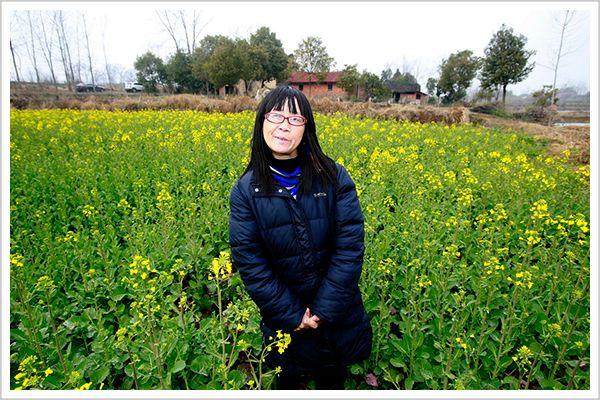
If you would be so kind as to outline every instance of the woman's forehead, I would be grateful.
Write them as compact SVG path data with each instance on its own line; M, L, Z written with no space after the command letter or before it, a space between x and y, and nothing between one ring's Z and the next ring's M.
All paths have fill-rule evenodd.
M279 108L277 104L269 111L285 111L286 109L290 112L293 110L290 106L290 102L289 98L285 98L282 105ZM295 106L296 112L296 113L301 114L301 111L298 100L295 98L293 98Z

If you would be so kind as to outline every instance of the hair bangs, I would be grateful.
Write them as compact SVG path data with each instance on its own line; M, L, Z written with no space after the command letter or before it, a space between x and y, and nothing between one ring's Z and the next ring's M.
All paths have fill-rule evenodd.
M308 115L305 114L307 109L306 104L303 104L303 99L295 93L293 89L289 87L285 87L291 90L282 90L275 93L272 97L266 104L265 111L269 112L272 110L283 111L283 110L287 102L290 112L294 114L298 114L302 115L306 117ZM297 103L300 108L299 110L296 105Z

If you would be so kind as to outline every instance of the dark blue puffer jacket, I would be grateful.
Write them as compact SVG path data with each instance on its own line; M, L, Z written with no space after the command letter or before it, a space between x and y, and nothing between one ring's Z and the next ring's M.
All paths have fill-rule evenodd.
M230 195L230 242L232 263L240 275L247 291L258 307L262 316L261 327L264 336L274 336L275 329L290 332L294 341L294 329L299 326L307 307L323 321L317 329L338 360L345 364L350 364L369 357L372 343L372 327L364 308L358 284L362 268L364 252L364 220L353 181L344 167L336 163L338 174L337 190L330 184L325 191L316 179L312 190L294 199L286 189L276 184L274 193L267 195L250 170L235 183ZM311 349L306 349L308 355Z

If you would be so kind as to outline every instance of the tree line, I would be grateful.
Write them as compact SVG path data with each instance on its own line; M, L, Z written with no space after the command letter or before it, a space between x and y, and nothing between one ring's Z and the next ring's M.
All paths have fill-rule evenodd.
M165 61L150 51L137 57L134 64L137 74L137 80L150 92L157 91L158 85L163 85L170 91L209 94L224 86L237 84L242 78L248 87L250 81L259 81L263 84L274 79L278 81L285 80L296 65L292 57L285 52L280 40L266 27L261 27L247 39L231 38L221 35L209 35L204 37L195 48L178 49Z
M135 78L134 72L109 61L106 39L106 18L104 18L104 28L101 32L101 45L99 50L90 44L93 40L88 20L84 12L66 12L62 10L28 10L11 13L10 21L10 32L9 47L11 55L11 62L17 82L32 81L39 84L48 83L56 86L66 81L68 89L72 91L77 83L86 81L95 84L102 81L110 85ZM23 65L30 65L29 76L24 76ZM99 57L103 61L98 63Z
M134 65L137 72L137 80L150 92L156 92L159 85L165 86L169 92L177 92L213 94L220 88L229 85L235 85L242 79L247 93L251 81L258 81L263 87L267 81L274 80L278 82L286 81L294 70L314 74L315 81L320 79L335 66L335 61L328 53L320 37L309 36L302 40L291 54L286 53L280 40L268 27L263 26L257 29L248 39L227 37L222 35L208 35L198 42L197 47L190 47L185 51L176 46L176 51L165 61L151 51L137 57Z
M215 94L220 87L237 84L241 80L246 83L246 92L251 81L258 81L263 85L269 80L286 81L294 70L310 73L317 82L337 64L319 37L308 37L302 40L292 54L287 54L275 33L265 26L259 28L247 38L232 38L221 35L206 35L200 39L204 26L195 10L191 13L180 10L156 11L158 20L174 44L175 52L164 60L150 50L136 57L133 71L125 71L108 62L105 35L102 30L102 51L104 66L92 60L98 56L90 44L90 34L84 13L66 15L60 11L26 11L17 13L11 17L11 38L9 42L13 66L18 82L22 79L19 66L20 54L26 52L38 83L44 80L41 70L44 64L50 72L50 81L57 85L61 71L71 91L75 83L89 79L93 85L100 76L109 83L136 79L150 92L157 92L161 86L171 93L192 93ZM526 48L527 38L514 32L512 28L502 25L489 41L482 57L475 56L471 50L461 50L451 54L440 63L437 76L427 79L426 88L431 103L447 105L465 100L473 81L477 77L481 83L475 99L506 101L507 86L523 81L536 65L530 61L535 52ZM357 64L345 65L338 83L353 99L383 101L390 100L394 90L400 87L418 84L414 71L386 68L378 75L365 70L359 72ZM552 104L556 101L556 79L560 58L564 56L563 35L572 24L573 13L568 11L560 22L562 32L556 60L551 67L554 71L554 84L543 91L549 92Z
M451 54L441 62L438 68L439 78L430 77L427 81L426 88L429 97L429 102L446 105L455 103L465 100L467 96L467 90L477 75L481 83L477 98L489 100L501 94L503 105L505 102L507 85L523 81L534 68L534 63L529 60L535 52L525 48L527 40L525 36L514 33L513 29L503 24L490 40L486 48L484 57L476 57L471 50L462 50ZM383 71L380 77L367 71L358 72L358 68L355 64L345 66L340 86L353 96L358 98L361 88L364 97L379 100L384 100L390 98L392 89L401 86L417 85L417 79L409 71L401 72L398 68L394 73L388 68Z

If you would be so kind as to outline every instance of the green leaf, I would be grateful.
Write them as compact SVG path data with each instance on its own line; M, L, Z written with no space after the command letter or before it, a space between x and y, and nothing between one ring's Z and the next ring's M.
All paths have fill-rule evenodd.
M171 381L172 375L170 371L168 372L167 373L165 379L165 386L167 387L171 387Z
M244 384L246 377L243 372L242 372L238 370L233 370L228 373L228 380L232 380L233 382L234 389L236 389L241 388Z
M503 356L500 360L500 367L503 369L507 368L510 365L514 362L511 356L505 355L507 356Z
M172 374L173 373L176 373L182 370L186 367L186 362L183 360L177 360L173 365L171 369Z
M453 380L457 378L456 377L451 371L443 371L444 375Z
M362 374L364 370L361 365L357 364L355 364L350 367L350 372L354 375L360 375Z
M533 353L539 353L542 351L542 347L537 341L533 340L531 342L530 340L529 346L528 346Z
M190 365L190 369L194 372L206 376L208 376L210 372L212 364L210 357L204 355L200 355L193 360Z
M104 380L108 375L110 372L110 367L106 365L104 365L90 374L90 378L91 378L93 382L98 384L104 381Z
M399 357L395 357L391 359L390 358L390 362L393 366L398 368L402 368L406 369L406 365L403 359Z
M574 367L578 367L580 365L581 361L579 359L575 359L573 360L568 360L566 361L569 366Z
M405 355L409 355L409 345L410 347L408 340L410 340L406 337L401 340L394 338L391 341L392 345L400 352Z
M563 385L559 382L553 379L549 378L545 378L540 381L540 385L542 389L554 390L555 389L562 389Z
M64 321L63 324L68 330L73 330L76 326L73 322L71 318Z
M45 378L44 383L47 384L49 389L57 389L61 388L62 385L60 377L55 374L51 374Z
M364 304L365 308L367 312L375 311L378 307L379 306L379 302L377 298L375 296L374 298L370 298L365 301Z
M513 389L518 390L519 388L519 380L512 376L506 376L502 381L502 383L509 385L510 389Z
M390 341L392 345L396 348L396 350L404 352L401 344L401 340L396 337L394 337L392 336L389 341Z
M18 329L15 328L10 330L10 335L11 339L13 338L17 339L17 338L21 341L26 342L28 341L27 337L24 332Z

